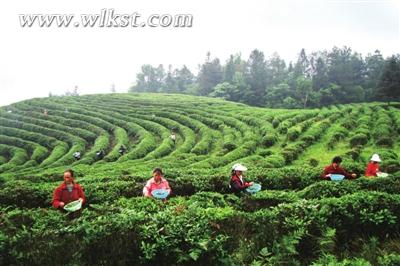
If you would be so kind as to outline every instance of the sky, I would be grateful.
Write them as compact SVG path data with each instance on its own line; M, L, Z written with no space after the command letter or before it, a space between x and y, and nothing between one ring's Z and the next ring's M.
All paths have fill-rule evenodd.
M308 52L330 49L334 46L348 46L365 56L378 48L385 57L400 53L400 0L375 1L291 0L248 0L244 1L218 0L189 1L185 0L108 1L98 0L94 1L70 0L49 1L16 0L2 2L0 9L0 106L27 99L38 97L47 97L50 92L56 96L73 90L76 85L80 94L109 93L113 83L117 92L126 92L135 81L136 76L143 64L159 65L181 67L185 64L196 74L198 70L198 65L204 62L208 51L224 63L231 54L241 53L243 59L247 59L252 50L258 49L264 52L267 57L276 52L287 62L296 60L298 54L303 47ZM19 14L74 14L78 20L81 14L99 14L101 9L111 9L120 14L139 13L144 20L151 14L189 14L193 16L192 26L184 28L164 27L54 27L20 27Z

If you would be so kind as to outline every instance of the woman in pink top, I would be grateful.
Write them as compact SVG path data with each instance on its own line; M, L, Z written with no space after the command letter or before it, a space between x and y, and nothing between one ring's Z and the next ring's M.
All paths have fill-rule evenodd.
M152 197L152 191L156 190L157 189L163 189L167 190L169 195L171 193L171 189L167 180L163 178L163 173L161 169L162 168L155 168L153 171L153 178L149 179L143 189L143 195L147 197Z

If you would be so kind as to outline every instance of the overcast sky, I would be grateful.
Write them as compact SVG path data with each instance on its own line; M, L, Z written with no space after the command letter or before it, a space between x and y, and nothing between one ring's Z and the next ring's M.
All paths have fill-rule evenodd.
M258 1L206 0L194 2L185 0L107 1L53 1L16 0L2 2L0 9L0 106L35 97L45 97L50 93L61 94L78 86L80 94L110 92L111 85L115 84L116 92L126 92L135 80L135 76L140 70L141 65L146 64L180 67L185 64L195 73L198 69L198 64L204 62L207 51L225 62L229 55L240 52L246 60L250 52L256 48L261 50L268 56L277 51L286 61L295 60L301 48L305 48L307 52L326 49L330 49L334 46L348 46L365 55L379 48L385 57L400 52L400 1L359 1L300 0L284 1L280 0ZM97 14L104 8L114 8L116 13L130 13L138 12L144 18L152 14L193 14L193 24L191 28L131 28L90 28L76 27L60 28L20 27L19 14L73 14L77 16L87 13Z

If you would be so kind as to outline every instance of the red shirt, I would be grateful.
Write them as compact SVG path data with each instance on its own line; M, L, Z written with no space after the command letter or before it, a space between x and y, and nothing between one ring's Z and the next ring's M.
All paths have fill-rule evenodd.
M370 162L367 166L365 173L365 176L377 176L377 172L379 172L379 164Z
M326 177L326 175L331 174L339 174L343 175L347 178L351 178L351 174L350 174L345 170L339 166L335 167L331 164L331 165L325 167L323 173L321 174L321 178L326 180L330 180L330 177Z
M161 179L160 183L158 183L153 179L155 178L150 178L152 179L148 180L144 188L143 187L143 192L144 196L151 197L152 197L151 191L158 189L164 189L168 191L168 193L171 193L171 189L167 180L163 178Z
M69 192L66 186L65 182L64 181L61 185L56 188L53 194L53 207L58 208L59 208L60 204L60 202L64 202L65 205L80 198L84 199L83 200L82 205L84 204L86 200L85 197L84 192L82 188L79 184L75 183L74 182L73 191Z
M235 174L233 175L232 175L230 183L232 189L237 192L243 191L247 188L250 187L250 183L249 182L245 182L243 178L242 179L238 176Z

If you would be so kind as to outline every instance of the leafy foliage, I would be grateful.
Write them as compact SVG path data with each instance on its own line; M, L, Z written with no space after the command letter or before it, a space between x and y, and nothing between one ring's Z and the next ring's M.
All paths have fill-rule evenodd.
M400 175L398 144L399 112L397 107L381 104L339 105L310 110L293 110L256 108L217 99L167 94L136 94L135 93L35 99L0 108L0 265L44 264L99 265L111 264L146 265L363 265L397 265L399 251ZM78 183L84 188L87 202L80 216L71 220L62 213L50 208L52 192L62 179L63 170L70 167L75 171ZM381 169L391 174L385 178L361 178L339 182L321 181L320 176L323 165L328 164L334 155L342 155L347 171L362 173L372 153L378 153L382 159ZM162 167L173 193L167 202L141 197L143 186L154 167ZM238 162L247 165L246 180L260 183L263 190L253 195L230 195L228 185L232 165ZM244 78L273 63L276 68L285 68L277 56L268 60L258 53L253 55L254 70L244 70L241 57L233 58L231 70L222 69L223 79L235 81L237 70L249 71ZM306 79L309 73L305 56L296 69ZM392 141L392 147L379 141L389 133ZM81 160L75 160L72 155L76 150L82 153ZM95 156L98 149L105 150L104 159ZM276 86L282 82L283 76L272 79ZM253 83L254 88L264 83L267 79ZM118 152L122 144L127 148L124 153ZM45 108L49 111L47 116L41 112ZM175 142L169 135L176 134Z

